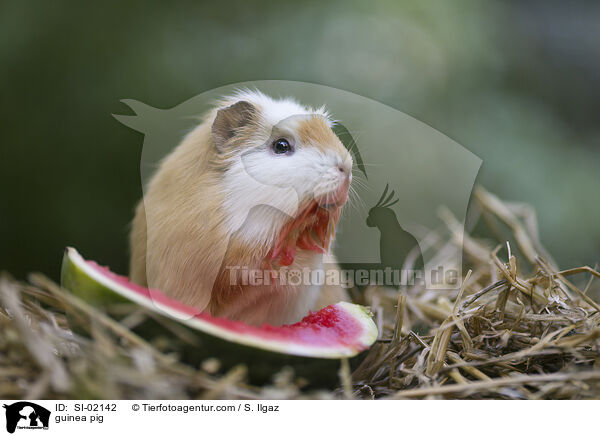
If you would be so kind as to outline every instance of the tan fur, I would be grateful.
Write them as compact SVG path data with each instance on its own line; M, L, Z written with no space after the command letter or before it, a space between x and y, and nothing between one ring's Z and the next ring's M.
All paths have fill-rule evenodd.
M161 164L159 169L152 179L137 210L131 235L132 250L131 261L132 279L136 282L163 290L170 296L205 311L210 299L210 291L227 247L216 246L214 242L226 237L222 224L222 193L218 184L218 169L211 167L210 162L215 161L215 152L208 142L210 126L203 124L191 133Z
M196 129L190 133L174 151L164 159L146 189L144 198L137 206L130 236L131 251L130 276L134 282L161 290L171 297L216 316L225 316L260 325L264 322L279 324L297 321L305 313L348 298L343 288L306 291L306 295L302 296L303 289L286 289L290 292L284 295L276 286L253 289L237 285L229 286L229 271L224 270L224 265L241 265L260 268L260 262L267 254L269 247L249 246L238 240L235 235L228 236L224 226L223 192L220 180L229 155L236 152L234 146L243 147L245 138L259 126L252 124L238 132L235 139L223 146L232 148L217 151L211 135L211 128L219 109L230 105L232 101L226 101L212 111ZM323 142L337 146L338 140L324 120L315 117L302 123L299 132L315 146L324 147ZM264 305L264 311L257 310L250 316L244 315L243 308L253 305ZM303 263L303 257L299 255L296 262ZM293 307L300 296L303 302Z
M344 154L347 152L338 137L334 134L326 120L321 116L312 116L298 122L297 132L302 142L313 146L322 151L328 151L332 149L337 152Z

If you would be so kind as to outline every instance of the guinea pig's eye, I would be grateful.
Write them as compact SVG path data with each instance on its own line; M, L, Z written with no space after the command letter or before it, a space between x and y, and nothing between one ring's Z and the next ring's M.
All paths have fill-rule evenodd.
M275 154L285 154L290 153L294 150L293 149L289 142L285 139L281 138L276 140L272 143L272 148Z

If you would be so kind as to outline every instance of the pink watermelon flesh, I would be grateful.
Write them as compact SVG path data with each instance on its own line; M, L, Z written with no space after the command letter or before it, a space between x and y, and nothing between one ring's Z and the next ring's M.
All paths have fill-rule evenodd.
M135 293L176 312L205 322L227 331L271 341L302 344L314 347L343 346L350 346L358 351L368 348L370 344L361 339L365 332L365 327L357 320L355 315L346 310L343 305L337 304L326 307L317 312L311 312L299 322L291 325L275 326L265 324L260 327L251 326L242 322L213 317L204 313L198 313L198 310L168 297L159 290L146 288L131 282L125 277L114 273L107 267L100 266L96 262L84 260L85 264L112 282L118 284Z

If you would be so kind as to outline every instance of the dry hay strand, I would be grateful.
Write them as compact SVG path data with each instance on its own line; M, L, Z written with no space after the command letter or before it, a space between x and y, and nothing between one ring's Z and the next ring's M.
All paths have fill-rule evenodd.
M560 270L539 241L535 216L528 206L504 202L480 187L476 189L465 228L483 227L484 238L466 230L448 210L439 210L444 225L426 234L421 250L430 250L437 265L462 265L467 271L458 290L432 290L418 285L396 289L371 287L358 297L361 303L370 305L380 329L380 337L353 373L347 360L340 361L340 389L304 391L289 367L274 375L269 386L252 386L247 383L244 362L226 373L220 372L218 359L209 359L196 368L178 361L177 351L159 339L149 343L131 330L152 315L129 303L113 310L128 315L117 320L64 290L43 275L33 273L26 284L5 275L0 278L0 398L95 399L311 399L315 398L480 399L577 399L600 398L600 308L594 299L599 293L597 268L584 267ZM68 319L75 320L83 331L72 332ZM185 331L170 324L171 333L186 335Z

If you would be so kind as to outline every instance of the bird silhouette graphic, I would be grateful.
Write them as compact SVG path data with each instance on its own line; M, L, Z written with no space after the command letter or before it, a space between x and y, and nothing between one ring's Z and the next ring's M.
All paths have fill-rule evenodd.
M366 225L370 227L376 227L380 233L380 239L379 243L380 251L380 265L381 269L389 267L395 270L403 269L402 268L406 259L414 250L419 250L414 265L415 269L423 269L423 257L417 239L411 234L402 228L391 206L395 205L400 200L394 199L395 191L388 192L390 184L386 184L384 191L376 205L369 210Z

